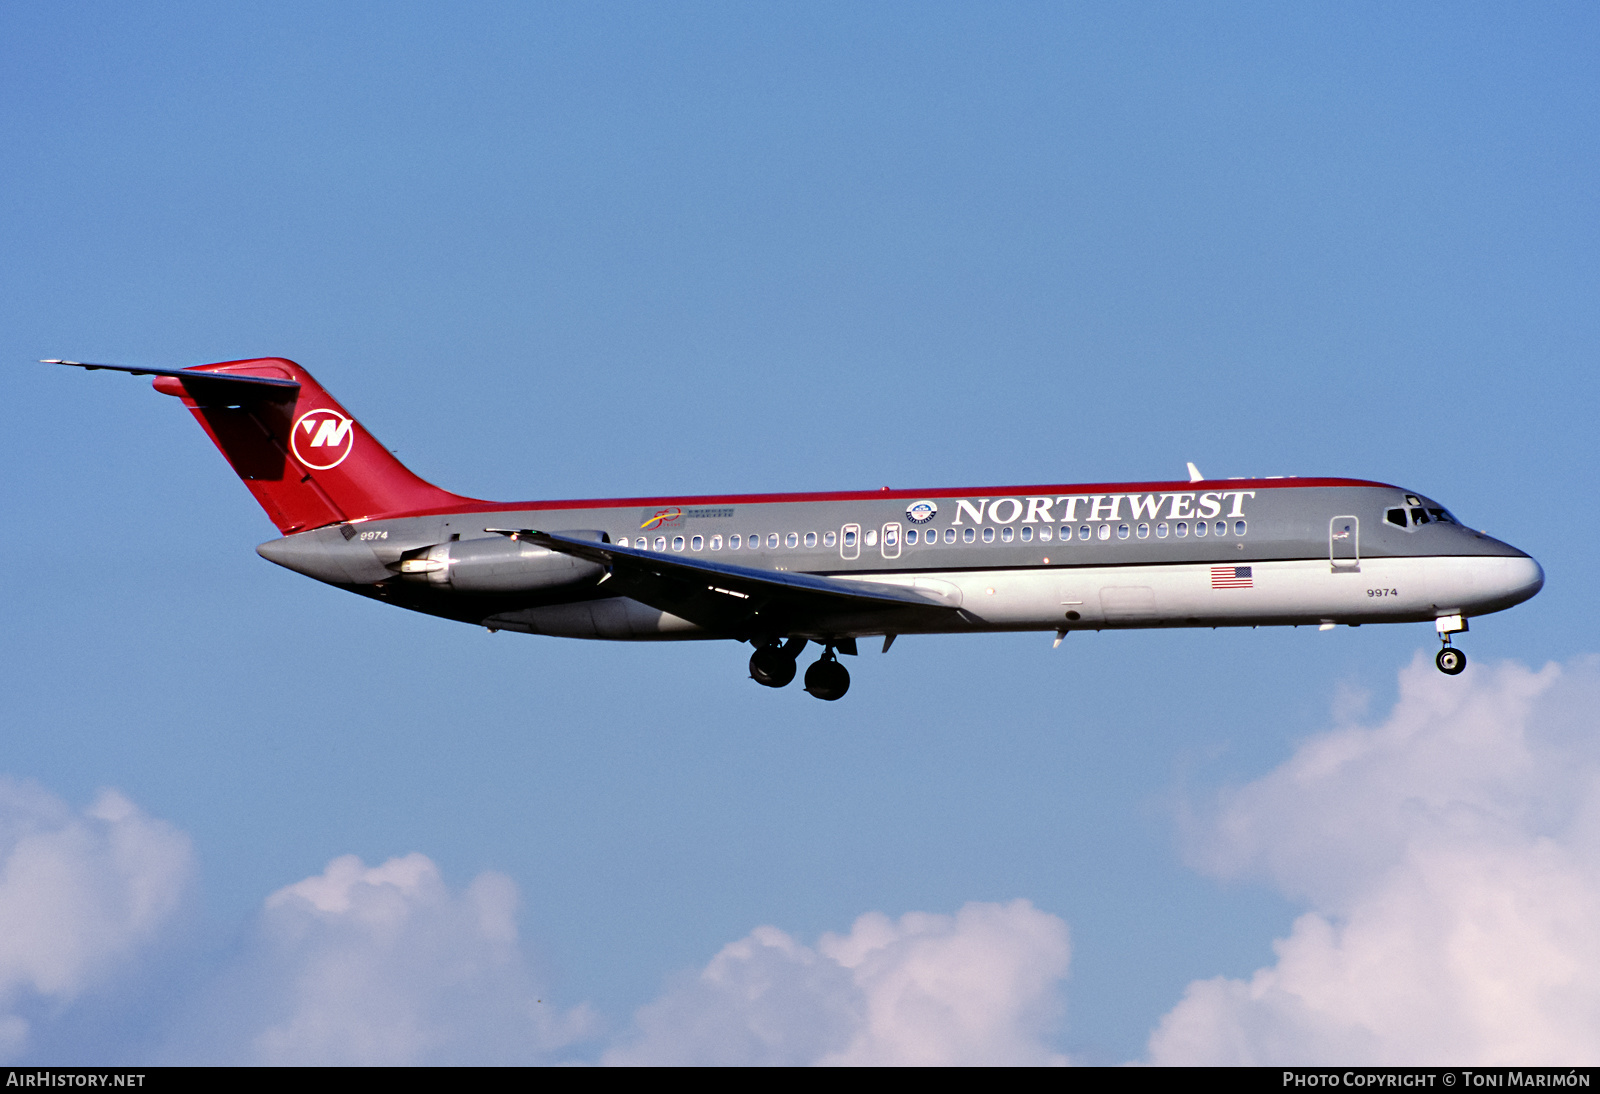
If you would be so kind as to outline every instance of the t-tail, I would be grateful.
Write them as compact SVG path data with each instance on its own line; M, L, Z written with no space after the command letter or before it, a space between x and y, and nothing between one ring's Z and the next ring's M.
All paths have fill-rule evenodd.
M468 500L436 487L415 475L387 450L298 364L278 357L203 364L178 370L54 360L47 362L155 376L154 389L182 400L284 536L333 523L446 508Z

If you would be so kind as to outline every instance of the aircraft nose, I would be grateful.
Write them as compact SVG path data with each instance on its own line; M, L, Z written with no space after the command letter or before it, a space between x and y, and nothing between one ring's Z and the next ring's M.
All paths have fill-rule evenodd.
M1537 594L1544 584L1544 572L1538 562L1528 555L1519 552L1512 556L1500 556L1492 560L1493 572L1482 575L1485 579L1482 588L1485 610L1498 611L1522 603Z
M1531 598L1541 590L1545 580L1544 571L1538 562L1530 556L1523 556L1507 560L1505 579L1507 586L1506 593L1512 599L1512 603L1520 603Z

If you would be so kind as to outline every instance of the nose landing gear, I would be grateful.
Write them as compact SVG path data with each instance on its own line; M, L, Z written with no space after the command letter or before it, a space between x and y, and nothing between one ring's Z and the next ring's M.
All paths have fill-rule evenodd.
M1465 670L1467 659L1463 651L1455 648L1451 645L1451 634L1468 631L1467 619L1460 615L1454 615L1436 619L1436 629L1444 646L1436 656L1436 665L1440 671L1448 675L1457 675Z

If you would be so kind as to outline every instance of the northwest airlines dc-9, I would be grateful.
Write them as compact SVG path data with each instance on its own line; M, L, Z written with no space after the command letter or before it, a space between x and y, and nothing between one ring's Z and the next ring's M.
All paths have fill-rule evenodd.
M1071 630L1433 622L1441 641L1437 667L1454 676L1467 662L1451 636L1467 630L1469 618L1509 608L1535 595L1544 583L1541 567L1524 552L1463 525L1438 501L1402 487L1345 478L1204 479L1191 463L1189 481L1011 487L493 503L449 494L412 474L293 361L267 357L171 369L61 361L49 363L154 376L154 388L184 402L283 535L256 548L273 563L360 595L498 631L618 641L728 639L753 645L748 674L769 688L789 685L808 642L824 651L803 675L806 691L826 701L844 696L850 679L837 654L855 654L858 639L882 637L884 651L900 635L1017 631L1053 632L1057 645Z

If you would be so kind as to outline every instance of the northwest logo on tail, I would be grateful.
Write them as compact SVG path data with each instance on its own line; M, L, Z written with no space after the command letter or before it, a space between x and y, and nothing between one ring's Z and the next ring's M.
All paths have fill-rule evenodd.
M305 467L315 470L326 470L336 467L347 458L354 446L353 420L331 410L321 409L308 412L297 420L291 432L291 448L296 459Z

